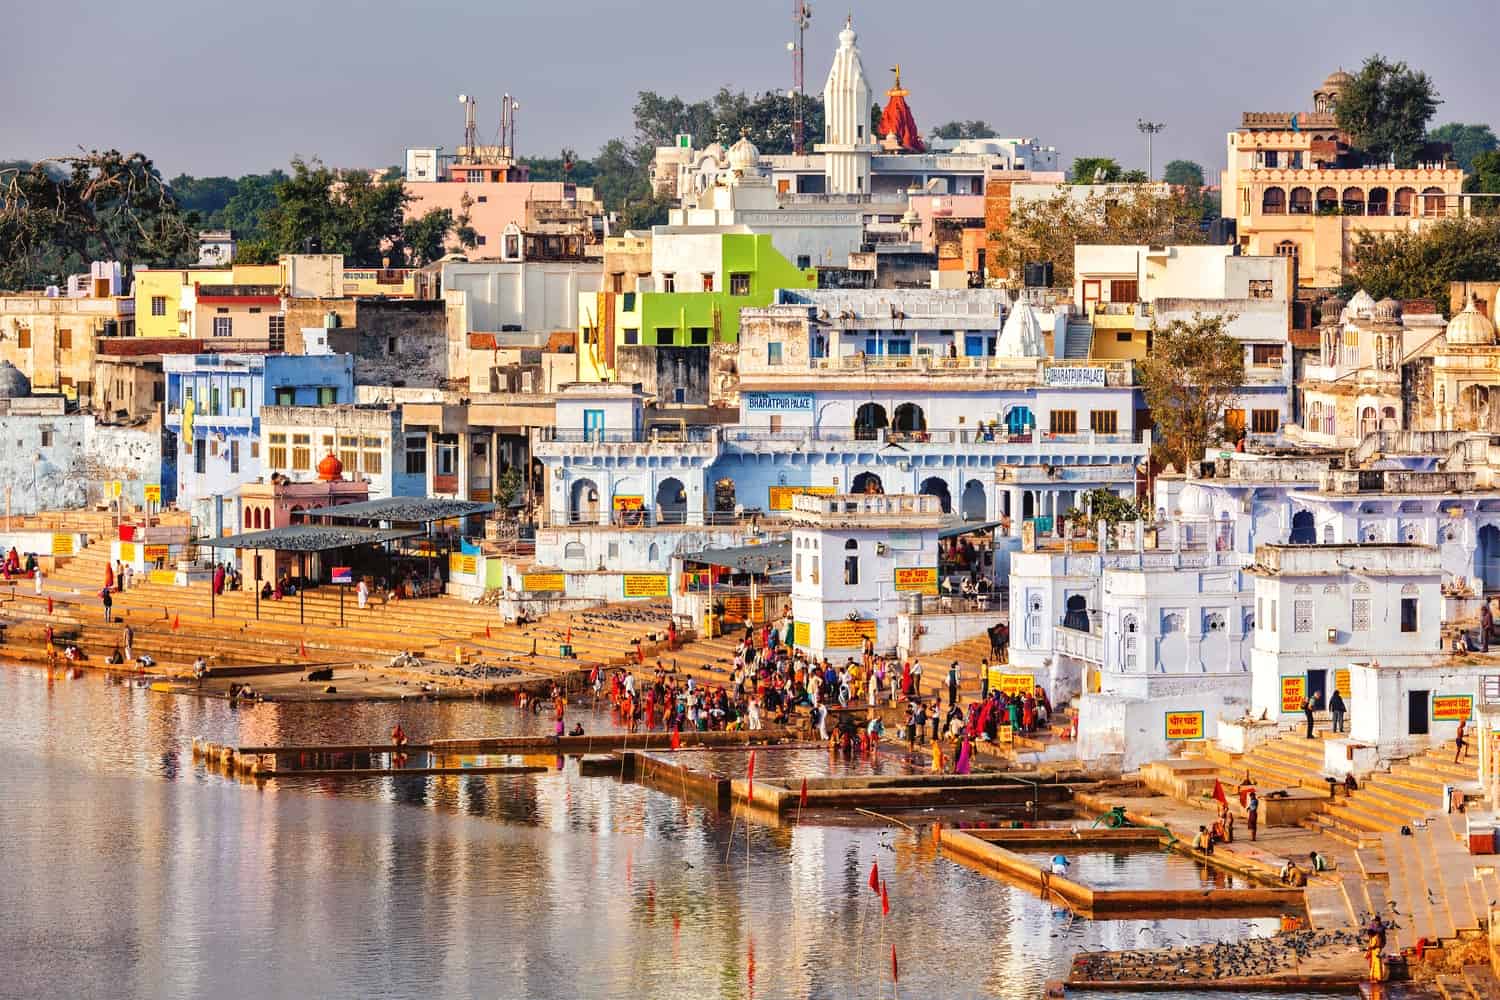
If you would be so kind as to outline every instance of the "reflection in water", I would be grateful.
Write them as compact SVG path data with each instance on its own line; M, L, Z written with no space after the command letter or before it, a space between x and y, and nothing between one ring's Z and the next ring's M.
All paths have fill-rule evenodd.
M412 739L543 732L547 720L480 703L256 705L234 709L224 702L163 695L89 676L50 684L40 669L0 667L0 744L6 767L0 838L8 856L0 896L0 990L31 997L126 996L600 996L851 997L889 994L889 944L900 952L903 996L1035 998L1046 979L1062 976L1077 949L1139 946L1143 921L1077 921L1030 896L935 856L930 834L842 827L750 827L691 802L607 777L580 777L575 764L539 775L465 775L357 780L297 779L253 785L194 767L187 751L193 736L228 744L380 740L398 719ZM1184 920L1160 924L1163 943L1266 932L1275 922ZM865 883L872 858L888 881L893 910L886 919ZM611 728L605 715L584 714L590 732Z

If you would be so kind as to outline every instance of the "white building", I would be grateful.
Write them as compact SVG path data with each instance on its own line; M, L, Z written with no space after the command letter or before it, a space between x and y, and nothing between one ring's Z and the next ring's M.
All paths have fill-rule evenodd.
M897 620L908 593L936 593L938 569L938 535L942 525L942 510L935 496L839 494L830 496L799 495L792 498L792 606L796 644L817 658L857 657L865 636L873 639L878 650L892 649L897 643Z
M497 260L449 260L441 266L441 285L462 316L463 333L577 331L579 294L598 292L602 286L602 256L572 257L561 251L554 255L526 253L543 236L525 240L518 227L510 226L501 242L501 257ZM452 298L452 293L462 293L462 299Z

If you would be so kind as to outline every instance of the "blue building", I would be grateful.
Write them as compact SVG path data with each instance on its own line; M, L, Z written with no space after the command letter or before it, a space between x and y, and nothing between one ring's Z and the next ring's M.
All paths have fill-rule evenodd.
M262 405L330 405L354 402L353 355L343 354L313 356L291 355L216 354L163 357L167 401L166 423L176 461L176 494L178 506L192 512L196 531L217 534L224 524L223 498L234 495L241 485L261 479L260 413Z

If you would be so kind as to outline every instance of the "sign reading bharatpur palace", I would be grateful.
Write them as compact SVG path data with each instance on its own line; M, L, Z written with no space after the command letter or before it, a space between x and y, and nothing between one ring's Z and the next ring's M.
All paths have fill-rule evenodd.
M1106 372L1103 367L1093 366L1048 366L1043 373L1043 384L1049 386L1069 387L1084 386L1096 386L1101 387L1106 385Z
M810 412L813 408L813 397L811 393L793 392L751 392L741 395L747 412Z
M1166 740L1200 740L1204 738L1204 712L1200 710L1194 711L1169 711L1164 714L1164 731Z

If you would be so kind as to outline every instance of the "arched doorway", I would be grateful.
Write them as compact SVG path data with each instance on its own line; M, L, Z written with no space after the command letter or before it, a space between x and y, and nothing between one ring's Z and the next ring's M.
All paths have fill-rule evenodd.
M1486 593L1500 589L1500 529L1493 525L1486 525L1480 529L1478 536L1478 570Z
M1312 512L1303 510L1293 514L1289 540L1290 544L1314 544L1317 540L1315 520Z
M1023 520L1029 520L1035 517L1035 503L1034 494L1030 491L1024 491L1022 502L1022 516Z
M1011 408L1005 415L1006 434L1013 437L1029 434L1035 426L1035 419L1029 407L1017 405Z
M1081 631L1089 631L1090 625L1087 610L1087 601L1085 595L1075 594L1067 597L1064 621L1065 627Z
M854 435L856 440L875 440L879 438L880 432L888 426L887 414L884 407L876 403L866 403L861 405L856 414L854 426Z
M856 476L851 485L851 492L855 494L865 494L884 495L883 484L879 476L871 472L864 472Z
M905 433L921 432L926 430L925 414L919 405L912 403L905 403L897 407L892 425L894 431Z
M569 519L571 523L594 523L598 521L599 505L599 489L592 479L583 478L575 481L571 489L569 511Z
M946 481L939 477L931 477L923 481L919 489L920 494L937 497L943 513L951 513L952 507L950 490Z
M686 520L687 497L683 483L675 477L668 477L659 484L656 494L655 502L656 524L683 524Z
M984 520L987 512L987 500L984 485L978 480L971 479L966 484L963 492L961 506L961 514L965 520Z

